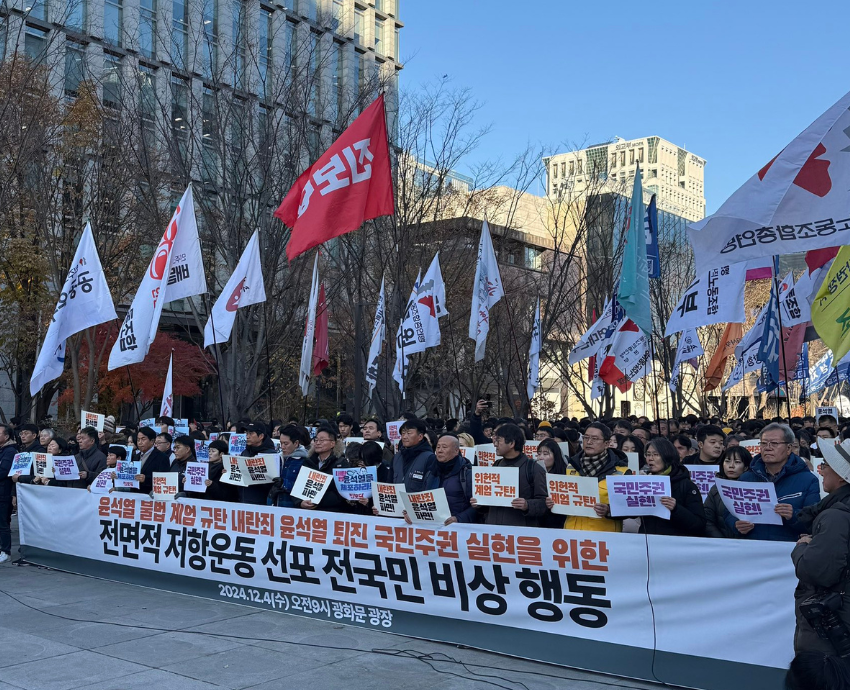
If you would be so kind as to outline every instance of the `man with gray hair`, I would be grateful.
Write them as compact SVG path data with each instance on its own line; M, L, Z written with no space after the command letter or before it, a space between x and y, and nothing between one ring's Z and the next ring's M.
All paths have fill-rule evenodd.
M775 512L782 517L782 525L754 524L748 521L740 520L730 513L725 518L731 533L750 539L796 542L805 529L798 517L799 511L808 506L818 503L820 499L819 481L798 455L794 454L791 447L795 440L794 432L787 424L771 423L764 427L760 435L761 453L754 458L749 470L740 477L740 482L768 482L774 485L777 497Z

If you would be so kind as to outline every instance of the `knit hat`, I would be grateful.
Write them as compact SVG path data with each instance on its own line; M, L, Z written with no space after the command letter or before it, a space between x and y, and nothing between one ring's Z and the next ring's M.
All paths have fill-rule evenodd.
M104 424L104 429L103 429L105 433L115 433L116 424L115 417L110 415L105 417Z
M538 428L544 427L548 428L552 428L551 422L544 420L538 424Z

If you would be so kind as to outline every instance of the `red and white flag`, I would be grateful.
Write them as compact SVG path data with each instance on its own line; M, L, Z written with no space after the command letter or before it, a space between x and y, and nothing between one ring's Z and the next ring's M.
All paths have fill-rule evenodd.
M395 213L384 99L382 94L351 124L317 161L300 175L274 214L278 218L291 229L291 235L286 251L289 260L328 240L354 230L367 220Z
M173 351L170 356L168 369L165 381L159 417L173 417Z
M259 253L259 244L258 231L254 232L238 262L233 273L213 306L204 331L204 348L217 343L227 342L230 337L237 309L266 301L266 296Z
M482 227L482 231L478 249L476 273L474 278L469 328L469 337L475 341L475 362L481 361L485 357L486 338L489 331L490 319L490 310L504 295L504 291L488 225L485 219Z
M628 391L632 384L649 374L651 370L651 360L649 346L646 336L631 319L626 319L619 327L613 336L611 344L607 354L599 369L599 377L608 384L616 386L622 393Z
M850 92L816 120L746 182L712 216L690 225L688 233L694 252L697 276L714 267L764 257L818 249L850 243L850 155L847 150L850 145Z

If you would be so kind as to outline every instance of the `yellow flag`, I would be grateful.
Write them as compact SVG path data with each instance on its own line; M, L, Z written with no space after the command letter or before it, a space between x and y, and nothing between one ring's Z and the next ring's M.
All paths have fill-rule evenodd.
M833 362L839 362L850 350L850 244L841 247L812 305L812 322L818 334L826 345L833 351Z

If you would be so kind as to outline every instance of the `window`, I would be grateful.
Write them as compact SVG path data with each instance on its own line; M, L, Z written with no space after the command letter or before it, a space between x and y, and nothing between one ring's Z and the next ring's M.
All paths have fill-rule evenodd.
M332 69L332 83L334 91L334 111L331 118L334 123L339 119L343 111L344 106L343 75L343 66L344 50L341 44L333 42Z
M103 87L103 103L105 107L117 109L120 108L122 99L120 74L121 66L120 58L109 54L105 54L104 58L102 79Z
M218 25L217 24L217 0L204 0L203 13L203 42L201 72L204 78L208 80L213 79L218 67L217 60L218 55L217 34Z
M644 161L644 148L640 147L638 151L638 161L641 163L645 162Z
M187 82L181 78L173 76L171 85L172 89L172 100L171 104L172 122L172 128L175 134L184 138L188 131L188 93L189 91Z
M42 20L47 22L47 6L45 0L30 0L25 3L25 12L27 12L29 17Z
M86 0L69 0L67 7L67 19L66 24L71 27L78 29L82 31L85 27L86 11Z
M374 5L376 10L380 12L384 12L384 4L383 0L374 0Z
M375 25L374 46L377 53L383 54L384 50L384 43L383 39L384 31L384 20L376 18L375 21Z
M218 175L218 119L216 115L216 96L212 89L205 87L203 91L202 108L202 140L203 144L202 153L202 177L205 182L216 182Z
M617 164L617 156L616 152L611 155L611 168L615 168Z
M48 39L48 31L33 26L27 25L25 32L25 52L28 58L34 62L40 62L44 57Z
M273 62L273 15L272 11L262 7L260 11L259 30L259 34L258 59L261 93L266 98L270 97L271 85L269 81L270 76L270 69Z
M364 35L365 15L364 10L355 7L354 18L354 38L356 42L362 45L365 45Z
M578 159L577 164L577 170L578 174L582 174L583 172L583 159Z
M554 179L557 179L558 175L558 164L554 163L552 167L552 175Z
M620 167L625 167L626 163L626 154L625 150L621 151L620 152Z
M635 150L630 148L629 153L629 164L631 165L635 163Z
M569 176L573 176L575 172L575 161L571 160L570 162L569 160Z
M288 20L285 27L285 62L291 72L296 69L296 48L295 44L296 34L296 25Z
M172 10L173 14L172 39L172 51L171 60L175 67L179 69L185 69L188 52L188 0L173 0Z
M332 15L330 25L331 30L340 34L344 28L344 5L342 0L333 0L332 9Z
M561 176L562 178L566 177L566 164L565 162L561 162L560 167L561 165Z
M232 19L233 21L232 32L234 44L234 54L235 58L234 67L234 87L243 90L247 87L246 80L246 58L247 48L246 25L246 9L244 0L232 0Z
M310 96L308 106L308 112L310 116L315 117L320 115L321 80L319 52L320 48L320 36L314 32L310 32L310 71L309 75L310 83Z
M122 0L105 0L104 5L104 39L115 46L121 46L121 39L123 31L123 7Z
M144 120L153 122L156 118L156 70L144 65L139 65L139 111L140 117Z
M394 48L393 57L396 61L400 61L400 33L398 28L395 28L394 33Z
M85 55L83 46L71 40L67 40L65 47L65 59L64 92L67 97L77 97L79 85L83 79L84 67L84 59Z
M153 58L155 54L156 20L156 13L157 9L156 0L140 0L139 37L139 49L142 55L149 58Z

